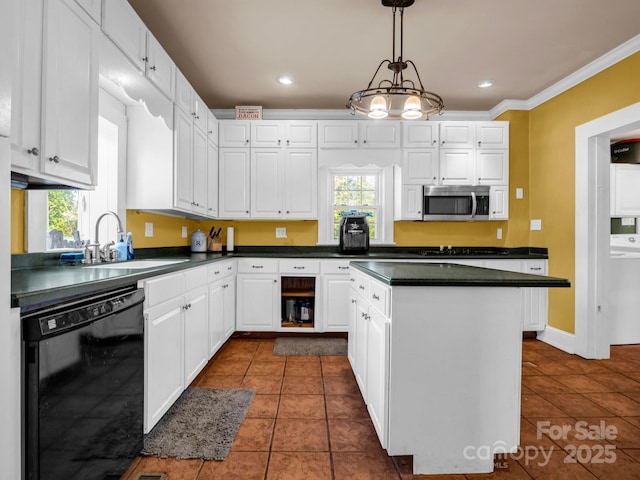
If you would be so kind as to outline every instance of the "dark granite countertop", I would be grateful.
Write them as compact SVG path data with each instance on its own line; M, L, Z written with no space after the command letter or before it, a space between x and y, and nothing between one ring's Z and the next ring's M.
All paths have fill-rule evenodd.
M304 247L239 247L232 253L191 253L188 247L177 247L136 249L136 259L185 259L185 262L153 268L137 269L113 269L82 265L60 265L60 253L50 253L19 255L12 255L12 270L11 303L12 307L34 308L35 306L77 295L84 295L135 284L140 280L156 275L172 272L229 258L242 257L303 258L362 260L373 258L388 259L418 259L431 260L439 258L450 260L461 259L547 259L547 250L543 248L522 247L513 249L492 247L455 247L451 250L434 247L372 247L367 255L348 255L340 254L335 246L319 247L308 246Z
M357 269L386 284L393 286L472 286L509 287L570 287L569 280L560 278L505 271L488 268L468 266L451 263L425 263L362 261L354 261L349 264Z

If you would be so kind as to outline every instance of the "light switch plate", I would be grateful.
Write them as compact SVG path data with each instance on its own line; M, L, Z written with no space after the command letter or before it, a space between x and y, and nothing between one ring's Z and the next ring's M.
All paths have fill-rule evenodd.
M187 228L186 226L182 226L181 234L182 238L187 238L188 234Z
M523 199L523 188L516 188L516 199Z
M496 234L498 240L502 239L502 228L497 228L497 232Z
M276 238L287 238L286 230L287 229L283 227L281 228L276 228Z
M541 219L532 219L530 223L530 230L541 230Z
M146 222L145 225L145 237L153 237L153 223L149 222Z

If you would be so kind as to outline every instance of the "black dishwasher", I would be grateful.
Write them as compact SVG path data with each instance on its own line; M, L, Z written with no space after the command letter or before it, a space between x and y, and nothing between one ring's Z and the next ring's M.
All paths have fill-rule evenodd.
M23 312L22 317L25 375L25 446L26 478L30 480L94 480L119 479L142 449L143 434L144 364L143 315L142 306L145 292L133 286L77 298L70 298Z

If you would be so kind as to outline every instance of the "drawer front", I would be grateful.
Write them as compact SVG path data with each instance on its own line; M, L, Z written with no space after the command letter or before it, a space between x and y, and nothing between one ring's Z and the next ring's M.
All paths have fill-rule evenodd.
M323 274L340 274L349 275L351 270L349 265L349 261L335 260L337 261L323 261L321 264L321 270Z
M216 262L208 266L207 273L208 271L208 281L211 282L234 274L235 272L234 262L230 260L228 261Z
M387 317L389 316L389 305L390 289L389 287L378 282L370 279L369 286L369 292L368 299L372 306L373 306L384 315Z
M144 282L146 308L150 308L158 305L166 301L183 295L185 291L185 278L184 273L180 272L151 278Z
M204 267L200 267L189 269L184 272L185 276L185 287L186 291L190 291L198 287L206 284L208 280L207 267L203 266Z
M523 262L523 270L522 268L523 273L526 273L547 276L547 260L527 260Z
M355 285L352 281L352 285L358 294L366 300L369 301L369 287L370 281L368 276L361 273L352 272L351 280L355 279ZM354 275L352 274L357 273Z
M240 258L237 265L239 273L278 273L278 260L274 259L246 258Z
M279 265L279 270L281 274L315 274L319 273L320 269L320 262L317 260L312 260L292 259L290 260L280 260Z

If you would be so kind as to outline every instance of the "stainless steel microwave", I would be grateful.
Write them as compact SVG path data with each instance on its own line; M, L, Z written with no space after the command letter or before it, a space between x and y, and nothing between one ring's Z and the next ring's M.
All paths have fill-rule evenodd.
M452 185L448 186L423 186L423 221L462 221L489 220L489 186L481 186Z

